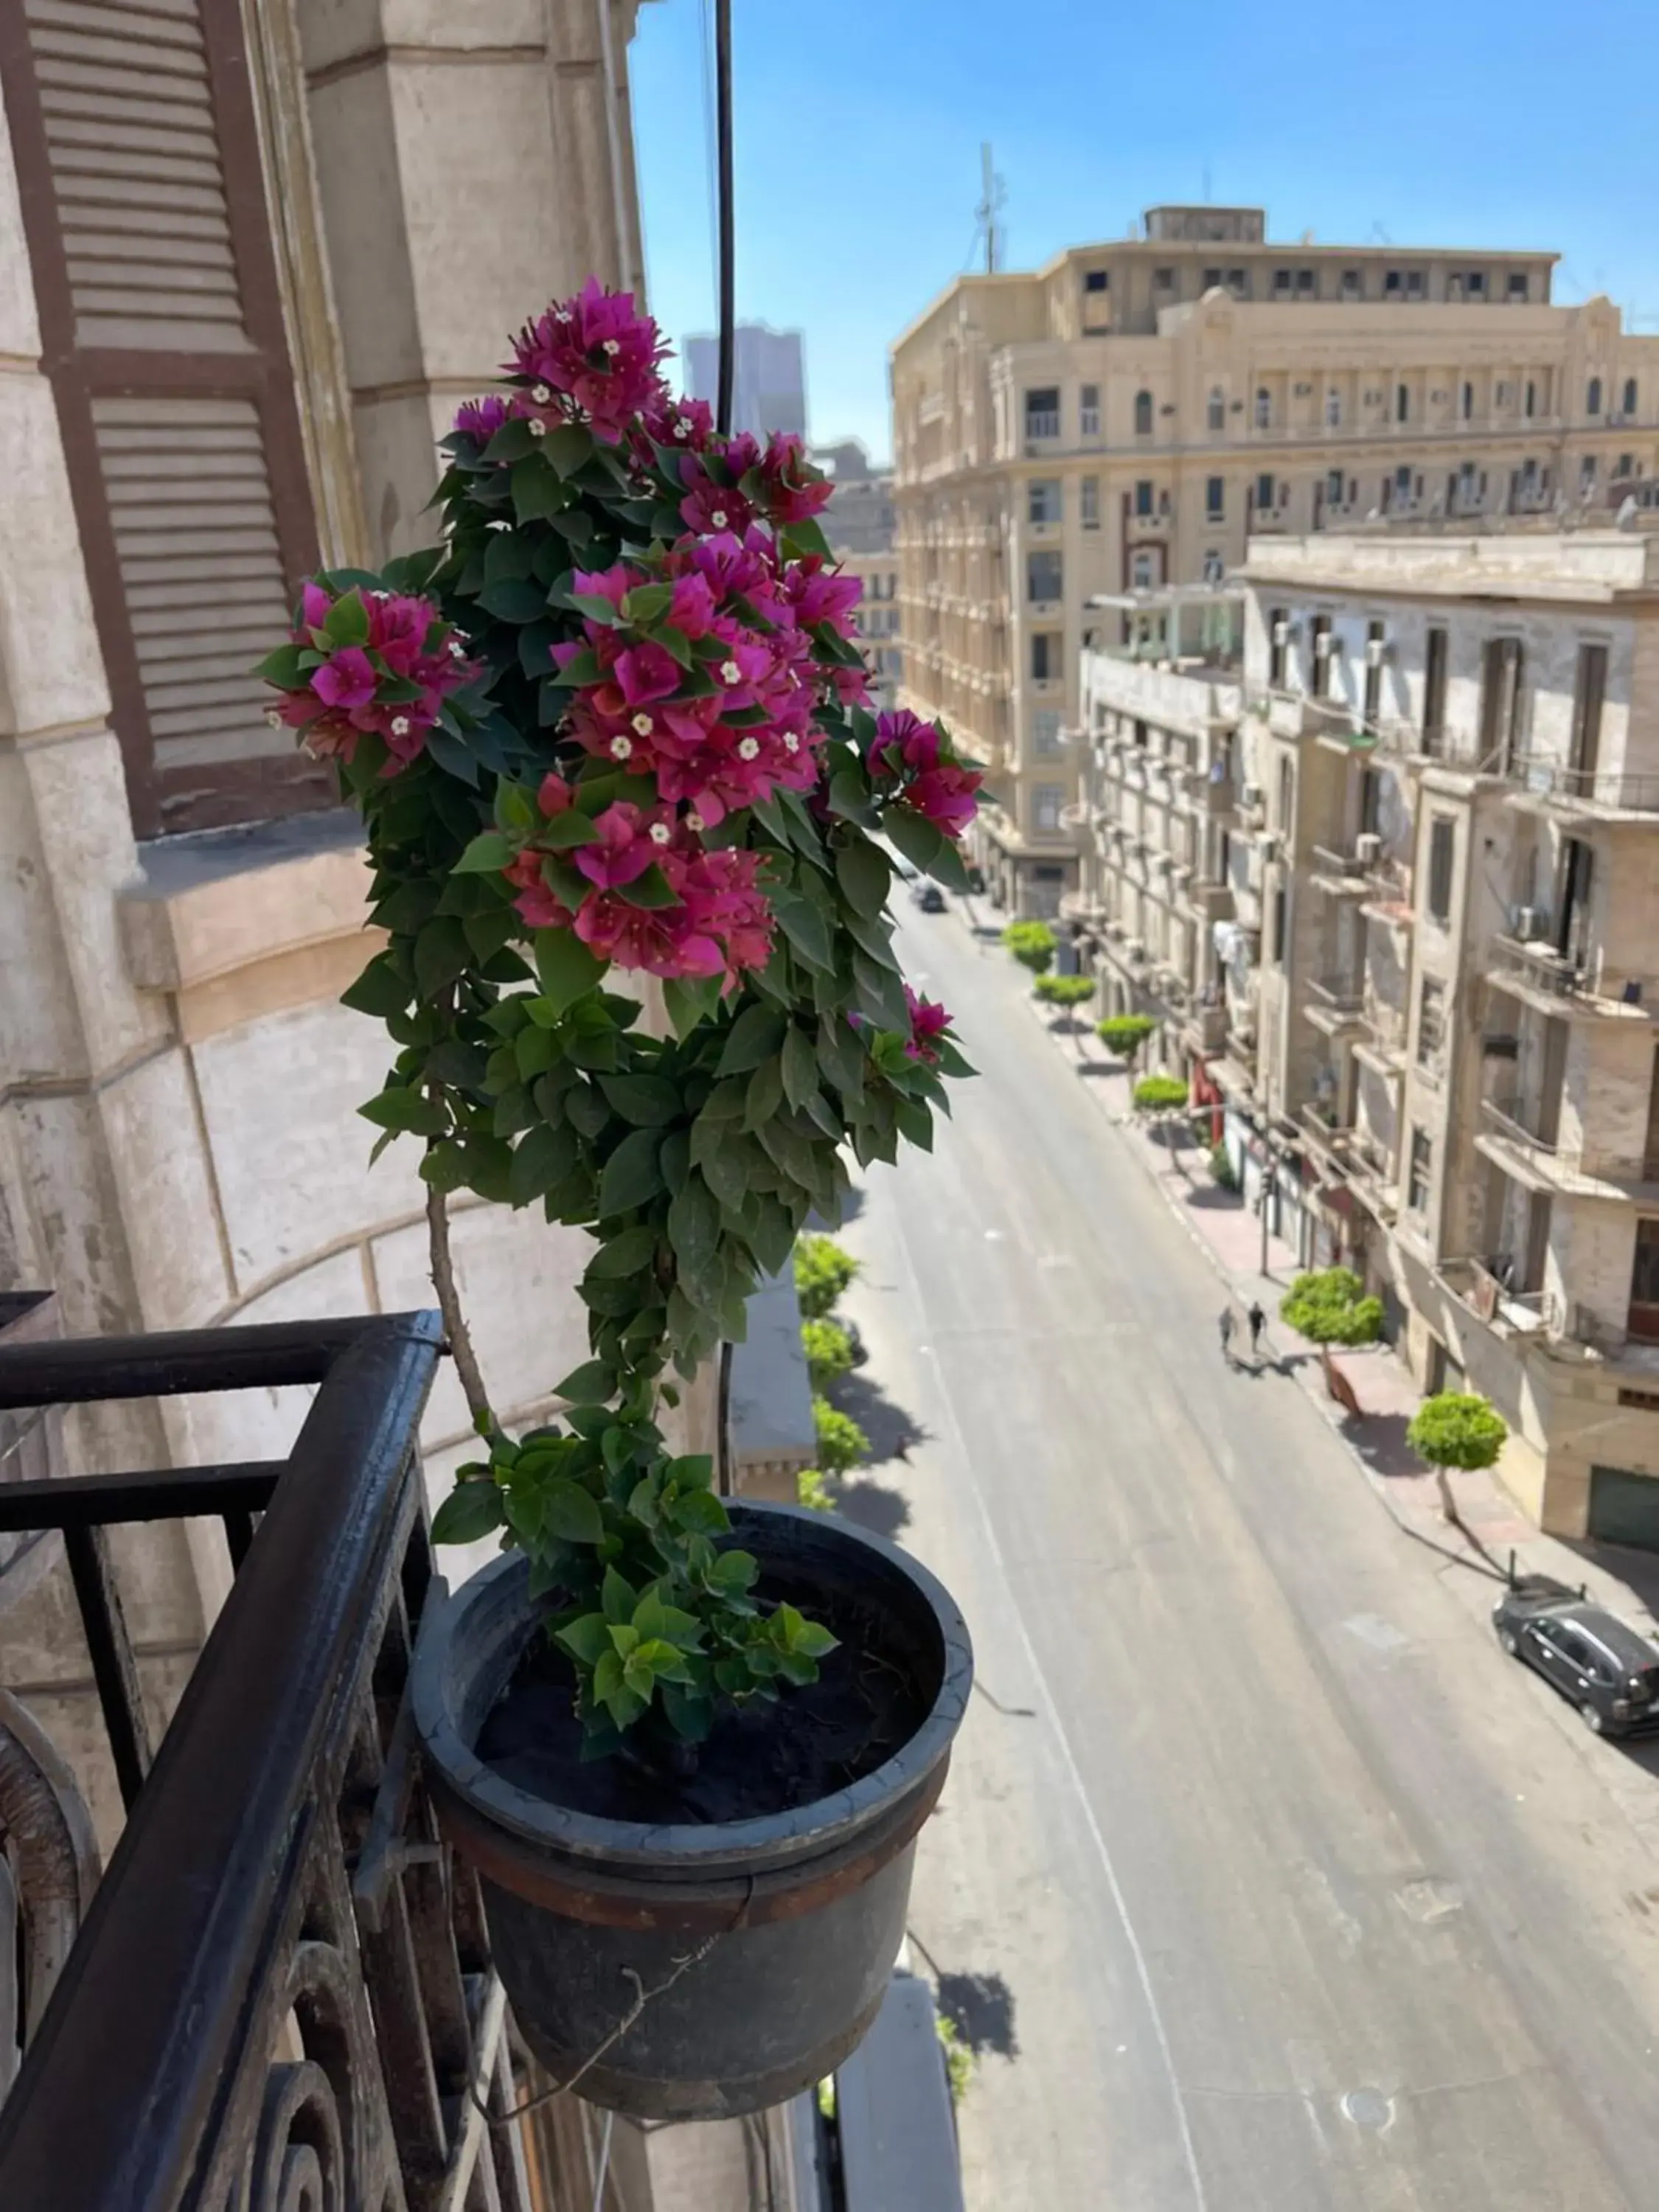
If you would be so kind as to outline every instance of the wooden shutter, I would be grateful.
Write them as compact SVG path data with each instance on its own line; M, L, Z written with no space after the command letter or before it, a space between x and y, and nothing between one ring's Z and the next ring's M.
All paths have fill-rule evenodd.
M0 71L20 177L47 368L57 398L79 529L139 834L151 835L241 821L332 803L333 780L264 720L264 690L246 672L284 629L296 578L318 562L317 538L281 311L238 0L0 0Z

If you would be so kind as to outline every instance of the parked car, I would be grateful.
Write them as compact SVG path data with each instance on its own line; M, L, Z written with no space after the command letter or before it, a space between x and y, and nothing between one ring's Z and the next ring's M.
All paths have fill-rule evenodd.
M911 896L915 906L924 913L937 914L945 911L946 902L943 892L938 884L925 879L916 883L912 889Z
M1659 1645L1579 1592L1547 1576L1517 1577L1492 1609L1493 1628L1504 1651L1534 1668L1575 1705L1593 1734L1622 1736L1644 1729L1659 1729Z

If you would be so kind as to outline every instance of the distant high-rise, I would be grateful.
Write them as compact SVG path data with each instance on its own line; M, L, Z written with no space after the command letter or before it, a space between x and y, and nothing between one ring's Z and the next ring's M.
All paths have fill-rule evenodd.
M775 331L763 323L738 324L735 336L735 369L732 429L764 436L775 431L806 436L806 412L801 333L798 331ZM718 388L718 341L713 335L699 334L686 337L683 352L689 393L714 404Z

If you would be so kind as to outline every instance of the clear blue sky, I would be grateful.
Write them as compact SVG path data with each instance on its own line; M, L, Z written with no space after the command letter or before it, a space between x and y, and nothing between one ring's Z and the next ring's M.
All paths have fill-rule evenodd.
M1635 13L1562 16L1558 0L1407 0L1306 15L1196 0L1177 11L1073 0L1030 9L1008 0L734 0L738 312L805 331L811 436L858 435L883 456L888 448L885 352L891 339L969 258L985 137L1006 184L1005 266L1032 266L1061 246L1120 234L1146 204L1203 198L1206 173L1213 199L1267 206L1270 236L1360 243L1382 231L1399 244L1553 248L1563 255L1555 298L1571 302L1601 289L1659 331L1659 148L1643 74L1659 33ZM714 324L710 156L701 52L704 0L656 0L641 9L631 60L651 305L672 342Z

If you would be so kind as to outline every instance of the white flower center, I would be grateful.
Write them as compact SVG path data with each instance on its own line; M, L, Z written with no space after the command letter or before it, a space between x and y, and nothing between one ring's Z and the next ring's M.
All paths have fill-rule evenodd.
M609 749L611 757L619 760L625 760L630 757L634 749L632 741L624 735L617 735L611 742Z
M738 757L744 761L750 761L757 757L760 749L758 741L751 737L746 737L739 741L737 750Z
M651 825L649 835L652 842L659 846L665 846L671 842L672 831L666 823L657 823Z
M532 437L539 438L546 435L546 426L539 418L532 417L528 420L528 429Z
M568 325L571 320L571 316L568 311L562 308L556 311L555 319L556 323L562 325Z
M465 647L459 636L449 639L447 649L452 658L459 660L465 659Z
M724 529L727 523L727 515L724 510L715 509L711 515L711 522L715 529Z
M535 404L544 405L550 403L553 395L550 389L545 383L538 383L532 388L531 396Z
M672 434L677 440L684 441L690 436L689 426L684 422L677 422L673 426Z
M799 750L800 739L795 732L785 732L784 740L786 750L793 755Z
M408 735L410 726L409 720L405 715L398 715L393 718L390 726L392 735L398 737Z
M283 726L283 718L279 711L274 708L269 708L265 712L265 720L269 726L274 729Z
M703 819L695 809L689 811L685 817L686 825L692 832L700 832L706 827Z
M603 342L602 349L608 356L614 357L621 351L619 341L611 338Z
M632 727L641 736L648 736L652 732L653 726L652 717L647 714L641 712L632 717Z
M728 660L722 665L720 672L721 679L726 684L732 685L738 684L741 679L741 671L734 660Z

